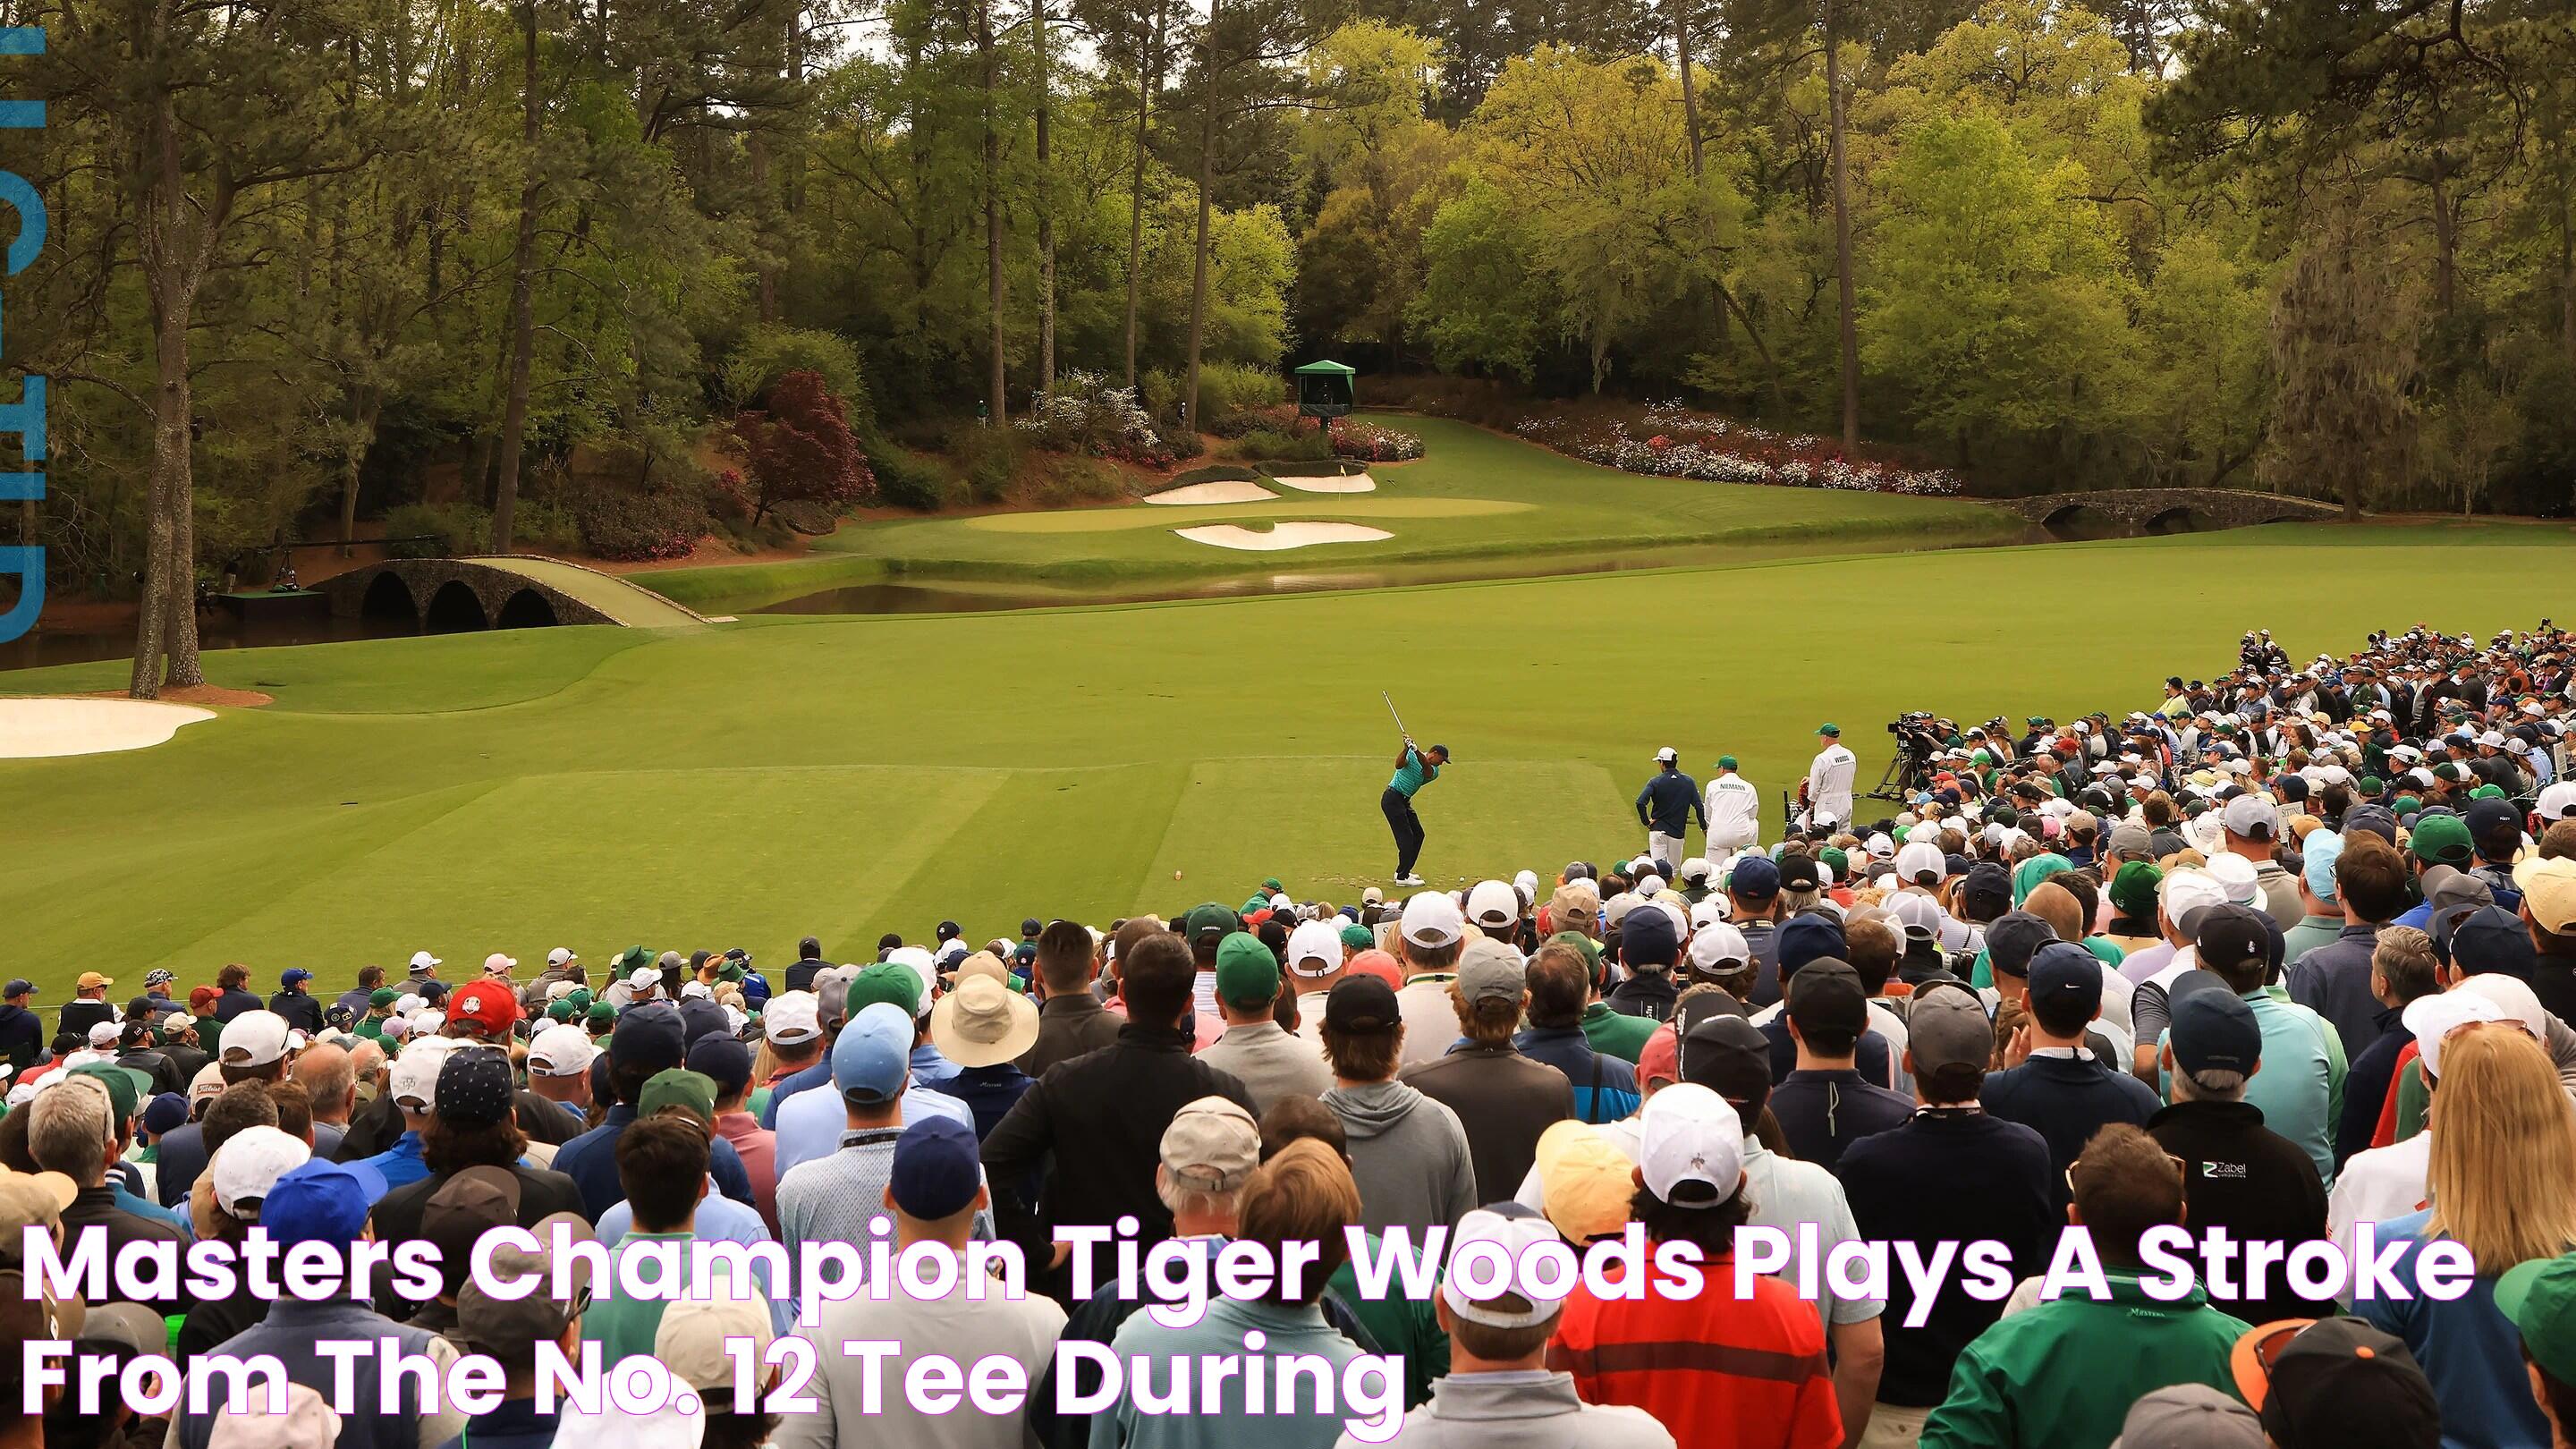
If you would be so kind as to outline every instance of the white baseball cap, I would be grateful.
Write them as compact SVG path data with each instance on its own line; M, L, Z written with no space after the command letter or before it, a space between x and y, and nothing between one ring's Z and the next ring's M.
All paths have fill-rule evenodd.
M1531 1328L1547 1322L1557 1314L1566 1293L1562 1291L1543 1298L1513 1270L1494 1298L1481 1300L1470 1297L1456 1265L1471 1244L1488 1243L1499 1246L1503 1260L1516 1265L1529 1250L1561 1240L1551 1221L1519 1203L1507 1202L1491 1207L1473 1209L1461 1217L1450 1238L1450 1271L1445 1275L1441 1294L1457 1318L1497 1329ZM1497 1299L1504 1291L1518 1295L1531 1306L1519 1311L1504 1310Z
M1344 950L1340 935L1338 918L1302 922L1291 932L1287 944L1286 957L1288 969L1294 976L1323 977L1340 969L1344 959ZM1320 963L1321 969L1307 969L1305 963Z
M115 1046L121 1034L121 1025L111 1020L97 1023L90 1028L87 1036L88 1044L93 1048L107 1048Z
M1743 1176L1743 1127L1736 1111L1721 1095L1702 1085L1684 1082L1663 1088L1648 1100L1640 1115L1639 1152L1641 1175L1647 1190L1665 1203L1689 1207L1714 1207L1735 1196Z
M426 950L416 951L410 959L410 968L416 971L430 969L442 964L441 959L436 957Z
M221 1035L219 1060L222 1065L234 1067L258 1067L280 1060L286 1053L290 1028L282 1016L265 1010L256 1010L243 1013L224 1025Z
M1464 918L1457 903L1445 892L1425 891L1414 895L1407 900L1401 916L1400 931L1404 940L1413 945L1435 949L1459 942L1464 932Z
M820 1000L813 992L792 990L775 997L767 1004L762 1017L763 1032L768 1041L782 1045L797 1045L820 1037Z
M2246 857L2232 852L2221 851L2207 856L2206 873L2220 886L2229 902L2242 905L2251 905L2261 898L2262 892L2254 863Z
M684 1001L694 999L712 999L712 990L706 983L696 980L690 980L681 984L679 998Z
M515 958L499 952L494 952L487 957L483 965L486 974L501 975L515 969L518 963Z
M1691 936L1686 950L1690 967L1705 971L1715 970L1723 963L1731 962L1740 965L1751 959L1748 943L1740 931L1733 926L1720 922L1704 926Z
M258 1125L242 1129L224 1142L209 1165L216 1204L236 1220L251 1221L256 1219L257 1203L268 1195L279 1178L312 1157L308 1144L274 1126Z
M1673 763L1678 761L1678 753L1673 747L1667 746L1657 750L1654 757L1657 763Z
M577 960L577 954L569 948L560 947L551 949L546 960L549 967L564 965Z
M1898 891L1888 896L1881 904L1882 911L1894 920L1908 939L1924 941L1937 940L1940 935L1944 914L1935 898L1913 891Z
M1520 898L1513 886L1500 880L1486 880L1476 885L1469 893L1465 915L1481 927L1500 928L1511 926L1519 917Z
M2533 1039L2546 1045L2549 1015L2538 1001L2532 986L2519 978L2498 973L2479 973L2464 978L2447 995L2470 995L2489 1001L2499 1013L2498 1020L2519 1023Z
M1945 877L1947 866L1944 854L1932 839L1911 839L1895 853L1893 864L1899 879L1908 884L1936 885Z
M2400 1017L2403 1024L2414 1036L2425 1071L2438 1079L2442 1049L2452 1033L2474 1023L2496 1022L2505 1019L2505 1014L2486 996L2464 990L2454 990L2421 997L2407 1006Z
M708 1296L677 1299L663 1312L653 1340L652 1355L667 1367L675 1380L703 1393L731 1385L737 1362L727 1345L746 1341L753 1359L758 1362L773 1343L774 1331L768 1304L753 1291L744 1274L717 1276Z
M526 1059L527 1069L531 1075L574 1076L588 1071L599 1050L583 1028L569 1023L558 1023L538 1032L531 1042Z
M583 988L575 981L568 979L561 979L547 984L545 1000L550 1003Z
M1668 883L1659 875L1649 872L1637 881L1636 892L1640 898L1650 900L1661 894L1667 887Z
M409 1043L391 1066L389 1091L396 1103L414 1102L424 1112L434 1103L437 1078L445 1060L455 1049L455 1039L429 1035Z
M654 967L638 967L627 979L627 984L635 990L642 991L657 988L661 980L660 972Z
M1727 921L1731 915L1731 907L1728 897L1722 893L1713 892L1689 908L1690 927L1695 930Z
M2223 822L2226 832L2248 839L2271 840L2278 836L2280 828L2279 812L2271 800L2265 796L2249 793L2234 797L2223 809Z
M2576 779L2556 782L2539 792L2534 812L2545 822L2576 816Z
M916 1018L926 1016L933 1009L939 963L923 948L906 946L894 949L887 954L884 964L902 967L915 976L917 984ZM973 953L960 942L953 942L958 948L954 955L961 960Z
M187 1094L191 1105L220 1095L228 1084L224 1081L219 1063L209 1061L191 1078Z

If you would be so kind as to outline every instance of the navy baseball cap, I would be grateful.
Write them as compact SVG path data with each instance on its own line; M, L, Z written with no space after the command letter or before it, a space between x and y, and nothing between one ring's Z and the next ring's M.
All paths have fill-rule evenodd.
M280 1247L306 1242L346 1244L355 1240L364 1229L371 1204L387 1192L387 1183L379 1171L362 1161L342 1163L311 1159L280 1176L261 1205L260 1225Z
M1984 941L1990 968L1995 974L2017 978L2029 977L2033 960L2043 947L2056 941L2054 929L2045 919L2026 911L2011 911L1997 918L1986 927Z
M2257 960L2268 960L2271 949L2271 935L2266 917L2249 906L2227 903L2205 909L2193 940L2197 959L2207 969L2224 972Z
M656 1000L632 1006L618 1016L610 1039L609 1058L613 1068L623 1068L631 1064L648 1066L656 1072L682 1066L686 1043L682 1020L678 1012L667 1002Z
M2198 990L2172 1003L2169 1043L2178 1066L2185 1072L2230 1071L2249 1076L2255 1071L2261 1056L2262 1032L2250 1006L2232 991L2222 990Z
M1619 928L1621 962L1630 966L1674 966L1679 960L1679 933L1669 912L1657 905L1642 905L1626 913Z
M753 1064L750 1049L741 1041L729 1035L716 1034L698 1037L689 1047L686 1060L687 1069L705 1075L716 1083L720 1097L730 1097L740 1093L749 1083Z
M678 1013L683 1029L684 1049L712 1035L730 1035L731 1024L723 1006L708 998L692 998L678 1003Z
M1793 918L1779 927L1776 939L1776 960L1779 978L1785 982L1809 963L1823 959L1844 957L1847 941L1839 925L1821 914L1804 914Z
M1962 912L1972 920L1990 921L2008 911L2012 904L2011 876L2003 867L1992 862L1981 862L1970 869L1959 887L1958 897Z
M4 986L0 986L0 997L12 998L24 995L34 994L38 989L32 982L24 978L16 978L8 981Z
M313 973L303 968L290 968L281 973L280 981L283 988L313 979Z
M2030 960L2028 979L2028 996L2034 1007L2044 1001L2082 1010L2088 1017L2099 1010L2103 987L2101 962L2080 944L2052 941L2040 947Z
M928 1116L907 1126L895 1144L888 1189L899 1211L917 1220L934 1221L951 1217L971 1206L982 1184L978 1141L972 1128L950 1116Z
M1776 864L1765 856L1749 855L1738 860L1729 876L1728 885L1730 892L1748 901L1765 901L1776 895L1781 885L1781 874Z
M156 1138L187 1122L189 1104L182 1094L165 1092L155 1096L140 1115L144 1131L151 1137Z

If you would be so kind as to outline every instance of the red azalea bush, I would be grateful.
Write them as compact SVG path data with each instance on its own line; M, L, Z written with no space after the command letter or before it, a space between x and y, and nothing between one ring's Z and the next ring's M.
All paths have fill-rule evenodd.
M1391 462L1417 459L1423 456L1424 444L1418 435L1397 429L1342 419L1331 424L1330 433L1334 453L1342 457L1371 462Z
M1676 401L1645 406L1638 430L1624 417L1546 415L1521 418L1512 428L1519 435L1588 461L1635 473L1704 480L1935 496L1961 493L1961 480L1945 469L1907 469L1884 461L1846 457L1835 442L1812 435L1780 434L1689 409Z

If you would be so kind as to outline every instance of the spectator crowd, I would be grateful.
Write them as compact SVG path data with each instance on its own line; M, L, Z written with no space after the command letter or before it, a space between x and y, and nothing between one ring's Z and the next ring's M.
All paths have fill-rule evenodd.
M1241 900L1096 923L1031 918L980 945L954 921L835 960L810 936L773 982L746 951L622 951L598 969L561 947L530 973L504 953L459 971L425 951L328 996L311 970L224 966L202 985L155 968L129 998L96 969L54 1010L25 978L0 986L0 1312L8 1322L0 1449L691 1449L1331 1448L1344 1444L2043 1448L2560 1449L2576 1444L2576 798L2564 774L2575 639L2547 625L2485 641L2417 629L2299 667L2259 632L2215 686L2172 678L2154 708L2009 728L1928 720L1925 768L1882 819L1810 808L1766 847L1736 774L1640 794L1647 852L1395 896L1303 900L1272 878ZM24 1257L30 1229L61 1244L428 1243L441 1255L434 1284L385 1276L327 1300L48 1294ZM1710 1268L1695 1295L1638 1295L1593 1278L1480 1293L1451 1272L1417 1295L1364 1276L1352 1250L1440 1230L1443 1255L1685 1244ZM670 1297L637 1293L620 1264L681 1244L878 1243L945 1263L801 1315L794 1285L755 1265ZM1309 1274L1172 1315L1082 1270L1073 1241L1086 1228L1161 1242L1316 1246ZM105 1407L33 1382L25 1345L51 1341L103 1364L274 1355L291 1384L284 1410ZM881 1392L845 1344L899 1341L897 1360L1011 1358L1036 1390L1011 1414ZM537 1391L547 1349L654 1359L696 1396L696 1412L548 1403ZM506 1376L498 1406L470 1413L398 1375L336 1397L329 1339L389 1341L436 1364L487 1355ZM2279 1270L2318 1244L2408 1270L2455 1257L2474 1271L2456 1296L2377 1297ZM504 1297L465 1270L488 1231L533 1229L541 1247L499 1249L496 1271L546 1270L556 1227L606 1250L573 1292ZM1816 1267L1851 1243L1889 1244L1921 1263L1992 1244L1987 1276L1897 1274L1864 1296ZM2156 1292L2148 1249L2175 1228L2245 1244L2244 1273ZM1099 1361L1181 1364L1228 1353L1248 1366L1180 1414L1144 1372L1103 1388ZM1373 1426L1323 1389L1374 1360L1398 1366ZM1776 1273L1730 1273L1747 1229L1778 1229L1798 1246ZM969 1292L974 1263L1005 1246L1027 1266L1025 1294ZM2079 1237L2101 1266L2101 1292L2042 1290Z

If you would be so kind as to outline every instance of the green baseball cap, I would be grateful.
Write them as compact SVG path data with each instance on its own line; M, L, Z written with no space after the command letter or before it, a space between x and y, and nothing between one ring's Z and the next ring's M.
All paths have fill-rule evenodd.
M1838 737L1841 731L1837 724L1827 722L1819 726L1816 732L1820 736Z
M1194 942L1198 936L1209 931L1224 933L1240 932L1242 928L1242 920L1236 912L1216 902L1206 902L1188 911L1181 919L1182 935Z
M151 1082L149 1076L135 1069L104 1062L93 1062L71 1069L70 1074L95 1078L107 1088L119 1121L130 1121L150 1092Z
M1218 945L1214 971L1216 992L1221 1001L1240 1007L1255 1007L1274 1000L1280 987L1281 975L1278 961L1258 937L1239 931L1226 935Z
M616 1009L612 1004L604 1002L595 1002L586 1009L585 1019L588 1026L595 1030L613 1026L616 1016Z
M2464 820L2454 814L2421 815L2408 838L2408 850L2422 862L2465 867L2473 861L2474 852L2469 832Z
M2163 872L2158 866L2146 861L2131 861L2121 864L2110 885L2109 895L2114 907L2124 915L2139 920L2152 920L2158 904L2158 894Z
M1276 877L1266 877L1262 883L1265 890L1274 894L1285 890L1282 881Z
M2359 789L2364 795L2377 796L2385 787L2385 782L2377 775L2364 775L2358 782Z
M389 1007L399 1000L401 993L390 987L377 988L369 995L370 1007Z
M851 981L845 996L847 1017L854 1018L869 1005L882 1002L897 1005L909 1017L918 1019L921 983L917 975L908 967L890 963L876 963L865 968Z
M661 1071L648 1079L638 1096L635 1112L639 1118L650 1118L671 1107L685 1109L703 1127L711 1127L717 1094L715 1081L705 1074L677 1068Z
M1826 847L1818 852L1818 860L1832 869L1837 880L1842 880L1848 875L1849 865L1847 853L1838 847Z
M572 1003L568 998L560 998L548 1005L545 1013L548 1018L559 1023L569 1023L576 1013Z
M2563 1383L2576 1383L2576 1253L2522 1262L2501 1275L2493 1289L2494 1304L2520 1331L2523 1347L2549 1376Z
M589 1011L594 1002L593 994L585 987L579 987L568 993L563 999L572 1005L576 1013L583 1013Z
M1731 755L1721 755L1716 762L1717 769L1734 770L1739 768L1738 759Z
M2500 800L2508 798L2502 788L2491 783L2480 786L2471 792L2470 798L2474 800L2486 800L2491 799Z
M1340 940L1346 948L1354 951L1367 950L1375 945L1375 937L1367 928L1354 922L1342 925L1339 930Z
M2391 812L2401 818L2421 812L2422 804L2420 798L2411 794L2404 794L2394 798L2391 803Z

